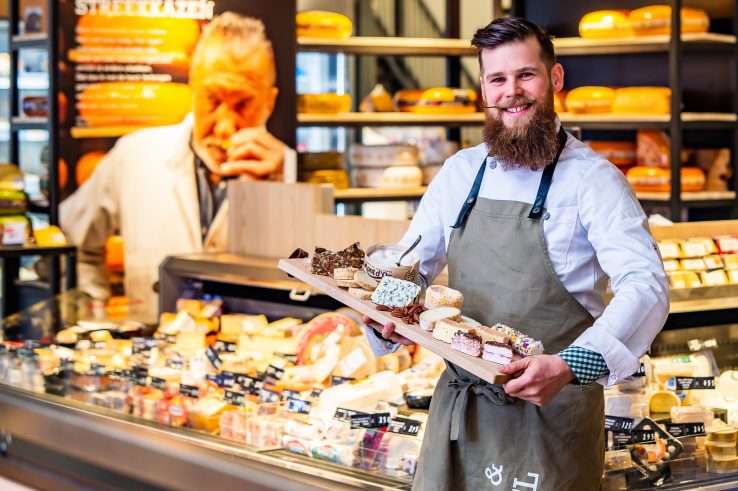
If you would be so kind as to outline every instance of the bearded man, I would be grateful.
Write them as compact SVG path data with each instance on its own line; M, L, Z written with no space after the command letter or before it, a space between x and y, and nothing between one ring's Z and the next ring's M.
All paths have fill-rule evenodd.
M487 111L482 144L451 156L429 187L402 243L408 245L420 235L421 278L427 286L448 265L449 286L464 293L463 313L488 326L501 322L543 342L545 354L523 358L499 368L512 379L503 385L491 384L449 363L434 393L413 489L494 489L597 490L600 486L604 453L604 416L603 387L625 381L639 369L639 361L664 323L669 309L667 279L645 215L626 179L610 162L564 131L553 109L553 94L563 88L565 70L556 62L552 39L539 27L521 18L500 18L476 32L472 42L479 52L481 93ZM378 356L411 342L394 332L393 323L381 326L365 319L375 334L369 337ZM606 307L603 297L609 279L614 297Z

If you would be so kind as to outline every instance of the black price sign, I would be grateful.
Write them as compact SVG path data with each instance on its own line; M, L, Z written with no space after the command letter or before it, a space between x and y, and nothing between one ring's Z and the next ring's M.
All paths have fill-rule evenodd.
M144 351L148 351L159 346L161 340L153 338L135 337L132 340L132 353L135 354L140 353Z
M219 356L217 352L214 350L212 346L208 346L206 350L206 355L208 359L212 365L216 370L220 370L222 365L222 361Z
M284 373L284 369L282 368L277 367L273 365L269 365L265 371L266 377L269 377L275 379L275 380L279 380L283 377Z
M623 447L631 443L631 437L630 433L613 433L612 437L613 445L612 449L618 449Z
M216 340L213 346L216 352L221 353L235 353L237 350L237 343L230 342L222 340Z
M631 433L631 443L641 443L654 442L656 437L656 432L653 430L633 430Z
M199 389L198 387L182 384L179 385L179 391L180 395L187 397L194 398L199 398Z
M351 426L356 427L365 428L369 429L385 427L389 425L390 418L390 414L385 412L386 413L360 414L356 414L350 417Z
M343 383L348 383L352 382L356 380L355 378L347 377L341 377L337 376L333 375L335 376L331 376L331 386L335 386L345 384Z
M165 361L165 366L169 368L180 370L184 368L184 364L183 360L173 359L169 359Z
M646 372L645 365L642 363L640 363L640 366L638 370L631 376L636 377L644 377L646 376Z
M245 393L237 391L226 390L224 396L224 401L232 405L239 406L243 406L245 402Z
M321 393L322 393L322 389L315 388L311 391L310 396L312 398L319 398Z
M705 423L699 422L697 423L675 423L665 424L666 431L671 435L678 438L683 437L705 435Z
M210 374L207 374L205 379L215 384L219 387L223 387L223 378L221 374L214 375Z
M420 421L404 418L396 417L389 422L389 426L387 431L394 433L411 436L418 436L422 423Z
M629 433L633 429L634 423L634 419L621 417L611 416L605 415L605 430L624 433Z
M254 387L256 380L244 374L235 373L235 383L245 388L250 387Z
M287 409L290 411L302 414L309 414L311 407L310 402L300 399L292 397L288 399Z
M119 368L115 368L113 371L113 376L117 377L117 378L126 380L130 380L131 376L131 371L129 370Z
M675 382L676 390L692 390L715 389L715 384L714 377L676 377Z
M134 384L141 386L146 386L148 377L148 369L143 367L135 367L132 373L132 377Z
M259 392L259 401L267 403L275 403L280 401L281 399L280 393L272 390L262 388Z
M101 376L106 374L106 370L105 366L97 364L91 364L91 370L90 370L94 375Z
M299 399L299 393L295 391L284 389L282 392L282 396L283 400L287 400L291 398Z
M233 372L225 371L220 374L222 386L225 387L232 387L235 385L236 381L236 374Z
M150 382L150 386L153 388L162 390L166 390L166 380L156 377L152 377Z
M291 354L279 353L275 352L274 355L283 358L293 364L297 364L297 355L295 354Z
M339 406L334 414L334 419L339 421L346 422L351 422L351 418L356 415L368 415L368 413L364 413L357 411L349 409L341 408Z

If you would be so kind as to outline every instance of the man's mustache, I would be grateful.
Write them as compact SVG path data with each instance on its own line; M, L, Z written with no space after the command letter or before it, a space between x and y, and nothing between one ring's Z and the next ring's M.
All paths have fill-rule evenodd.
M537 101L537 99L532 97L520 97L513 100L506 102L502 102L488 107L496 109L508 109L512 107L529 104L535 104Z

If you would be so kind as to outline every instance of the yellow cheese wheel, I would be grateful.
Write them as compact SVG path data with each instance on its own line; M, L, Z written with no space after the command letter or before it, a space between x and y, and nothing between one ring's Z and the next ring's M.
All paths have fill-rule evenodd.
M443 87L438 87L425 90L410 111L422 114L464 114L476 112L477 108L476 103L477 97L475 91L468 89L458 89Z
M90 126L150 126L174 124L181 122L191 109L192 93L188 85L180 83L134 82L104 82L90 85L80 93L77 106L81 119Z
M652 414L659 414L670 413L672 407L676 407L680 406L680 399L675 393L668 391L658 391L653 393L649 399L649 412Z
M653 5L631 11L628 17L631 28L636 35L648 35L671 34L671 6L667 5ZM682 7L681 12L681 33L700 33L708 31L710 22L707 13L702 9Z
M344 39L350 37L352 32L352 23L350 19L344 15L332 12L322 11L305 11L297 13L296 17L297 31L297 36L320 38Z
M579 24L579 33L582 38L593 39L603 39L629 37L633 36L634 34L630 27L627 10L602 10L589 13L582 17Z
M99 163L106 154L104 151L94 151L83 154L77 162L76 167L76 177L77 185L80 186L90 178Z
M637 166L632 168L628 171L626 176L631 185L636 191L647 192L670 192L671 186L671 173L670 169L655 167ZM694 167L686 167L681 169L681 188L683 192L703 191L705 183L705 177L704 173L701 169Z
M670 114L670 107L671 89L663 87L628 87L616 89L612 109L612 113L645 114Z
M569 91L562 90L554 94L554 112L559 113L565 112L567 111L565 103L566 96Z
M351 100L350 95L346 94L341 95L332 93L327 93L323 94L304 94L298 95L297 105L298 113L333 114L345 112L349 112L351 108Z
M596 152L604 157L613 164L619 167L628 167L636 164L636 146L635 142L614 141L590 141L586 143Z
M421 89L410 89L408 90L400 90L395 93L394 98L395 104L401 112L412 112L415 105L417 105L425 90Z
M585 86L570 90L566 97L565 102L566 109L570 112L577 113L607 113L611 112L615 92L612 88L597 86Z

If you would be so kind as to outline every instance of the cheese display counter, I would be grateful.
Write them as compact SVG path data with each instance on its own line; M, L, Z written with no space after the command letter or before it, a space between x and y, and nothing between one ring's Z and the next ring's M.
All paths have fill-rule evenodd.
M0 467L4 473L44 489L65 481L71 489L83 482L119 482L124 487L140 489L196 489L206 485L260 489L410 489L425 426L426 410L444 361L426 350L404 350L378 360L372 356L354 313L261 261L228 254L168 258L162 266L159 287L163 314L157 326L146 326L131 320L114 320L115 309L101 313L84 305L73 291L4 320L0 359ZM735 344L738 334L734 324L669 330L662 333L631 383L606 391L608 443L604 489L640 489L656 486L666 489L730 489L738 485L736 446L738 412Z

